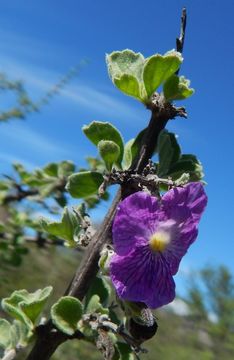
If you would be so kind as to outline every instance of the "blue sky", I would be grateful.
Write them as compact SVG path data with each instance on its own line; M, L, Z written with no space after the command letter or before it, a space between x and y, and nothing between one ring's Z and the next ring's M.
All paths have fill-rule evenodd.
M0 71L5 72L13 79L22 79L32 98L36 100L42 95L64 74L83 59L89 59L89 64L82 68L78 76L69 83L59 96L55 97L49 106L44 107L39 114L32 114L24 121L12 121L6 124L0 124L2 135L0 145L1 172L11 172L10 163L17 160L23 163L30 169L54 161L69 159L82 166L86 155L96 155L95 148L81 135L81 126L94 120L109 121L119 128L126 140L133 138L147 123L151 114L134 100L123 95L113 86L108 77L105 62L105 53L126 48L141 52L146 56L159 52L163 53L175 47L175 38L179 32L181 8L186 5L188 13L188 22L184 52L184 63L180 73L191 79L196 94L184 103L189 115L187 120L181 118L171 122L168 127L178 135L184 152L197 154L205 169L209 202L207 210L202 220L198 241L192 247L182 263L182 275L208 263L224 263L234 272L233 254L234 250L232 228L234 220L234 197L232 188L233 162L233 118L232 103L234 79L233 64L234 49L233 34L233 24L234 2L230 0L189 0L150 0L146 1L130 0L77 1L73 0L62 1L1 0L0 25ZM99 219L107 209L107 204L102 204L98 214ZM2 105L5 98L2 94Z

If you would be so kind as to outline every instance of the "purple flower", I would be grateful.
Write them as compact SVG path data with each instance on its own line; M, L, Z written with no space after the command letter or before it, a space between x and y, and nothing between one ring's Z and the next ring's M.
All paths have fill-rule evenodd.
M111 278L119 297L130 301L143 302L150 308L156 308L169 303L175 298L175 285L173 277L178 271L179 263L189 247L195 240L198 233L197 226L207 202L207 198L201 183L191 183L183 187L174 188L168 191L160 200L152 196L145 192L137 192L124 199L120 204L115 217L113 225L113 241L116 254L111 258Z

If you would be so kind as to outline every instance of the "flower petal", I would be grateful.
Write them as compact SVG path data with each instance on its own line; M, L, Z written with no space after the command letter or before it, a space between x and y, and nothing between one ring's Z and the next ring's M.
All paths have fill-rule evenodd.
M197 225L199 221L207 203L207 197L205 193L204 188L202 184L198 182L194 182L182 187L177 187L170 190L162 197L162 205L164 210L169 218L185 221L187 217L191 217L195 224Z
M197 228L193 225L190 230L191 231L186 231L186 228L184 231L180 229L174 237L173 239L167 248L163 253L163 255L165 259L169 265L170 269L172 275L175 275L177 273L181 259L186 253L190 245L193 243L197 236L198 232Z
M191 183L182 188L175 188L166 193L163 197L162 202L163 209L168 217L176 221L176 225L172 231L172 240L168 247L164 252L163 255L168 263L170 264L170 269L173 276L177 273L180 261L187 251L189 247L195 240L198 233L197 226L207 202L207 198L202 185L199 183Z
M129 253L137 244L142 245L146 243L148 238L147 234L152 231L151 227L155 225L159 216L159 203L156 197L151 197L148 193L144 192L138 192L129 196L122 201L119 206L117 210L113 224L112 230L113 236L113 241L116 253L120 255L124 255Z
M122 256L116 255L111 258L111 278L119 297L131 301L136 301L144 302L149 308L156 308L169 303L175 298L175 284L166 261L160 254L152 254L147 246L138 246L127 256Z

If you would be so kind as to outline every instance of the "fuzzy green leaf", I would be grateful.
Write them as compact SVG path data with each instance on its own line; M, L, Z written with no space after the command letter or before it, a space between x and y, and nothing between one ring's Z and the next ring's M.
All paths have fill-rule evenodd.
M25 324L15 319L12 325L12 332L14 335L14 341L17 346L23 347L27 346L30 341L33 337L33 332L28 329Z
M194 93L194 89L190 88L189 89L190 83L190 81L184 77L183 76L179 77L178 76L174 74L165 82L163 89L164 94L165 98L169 101L176 100L181 100L185 99L189 97Z
M99 153L101 157L104 161L106 165L107 170L111 171L113 164L117 163L119 156L120 152L120 148L119 147L115 142L106 140L102 140L98 143L98 147Z
M14 291L10 297L2 299L2 308L10 315L16 319L22 322L29 328L33 328L35 322L42 310L46 302L52 291L52 287L50 286L43 289L38 289L35 293L30 293L26 290L20 290Z
M118 78L114 79L114 83L121 91L127 95L134 97L140 100L141 102L141 98L140 85L138 81L133 75L125 74Z
M145 63L143 72L143 76L145 88L148 96L149 97L156 91L158 87L162 84L172 75L176 72L182 63L183 59L180 53L175 51L170 51L163 56L159 54L156 54L148 58Z
M126 50L114 52L106 56L106 60L110 77L114 84L123 92L127 95L132 96L141 101L145 102L147 98L146 91L144 87L143 79L142 77L144 62L145 61L144 56L140 53L136 53L130 50L126 49Z
M136 53L131 50L127 49L125 50L112 52L111 54L107 54L106 59L109 74L112 81L117 78L121 78L122 75L126 74L134 76L137 80L142 81L142 69L144 65L144 56L140 53Z
M82 129L85 134L92 143L97 146L98 144L101 140L105 140L112 141L118 145L120 150L118 161L121 162L123 156L124 146L122 137L119 131L111 124L107 122L104 122L94 121L88 125L84 126L83 127Z
M76 242L74 240L74 235L78 236L77 235L80 227L80 221L76 215L74 211L70 211L67 207L65 207L62 216L61 221L56 221L52 222L44 218L40 218L40 224L44 231L48 232L50 234L58 237L63 239L67 241L67 245L72 246L70 247L76 246Z
M91 196L95 194L97 194L99 188L103 181L103 177L100 173L92 171L86 171L82 172L76 173L68 177L68 182L66 186L67 191L75 198L86 198Z
M78 323L82 316L83 311L83 307L81 302L77 299L73 297L69 296L65 296L61 298L60 298L58 302L52 306L51 311L51 317L54 324L58 329L65 333L69 335L73 335L77 329Z
M95 294L90 298L86 308L85 311L85 312L90 314L92 313L109 314L109 312L108 308L103 307L101 303L100 298L99 296Z

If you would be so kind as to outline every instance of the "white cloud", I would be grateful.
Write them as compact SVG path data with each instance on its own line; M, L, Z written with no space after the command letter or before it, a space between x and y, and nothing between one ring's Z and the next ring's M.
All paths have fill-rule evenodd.
M24 123L17 123L13 122L15 123L1 124L1 134L7 141L11 142L13 141L17 146L21 146L28 147L34 151L37 151L41 153L53 153L66 155L67 151L60 145L58 145L53 142L48 138L39 134L31 129Z
M140 116L136 114L136 110L132 107L119 100L112 96L96 88L91 87L83 85L77 85L69 88L69 90L63 90L62 94L66 96L69 100L73 101L79 105L89 109L91 109L98 113L100 113L117 117L119 117L120 121L122 117L134 120L140 120Z
M108 88L104 91L95 84L89 85L80 84L74 85L69 84L60 91L61 97L61 101L69 101L78 106L95 112L98 116L102 115L118 117L118 120L124 119L137 120L140 122L142 117L138 107L138 109L120 100L116 97L109 94L111 92ZM33 93L36 92L38 98L38 90L42 96L56 84L61 78L61 74L35 66L18 62L7 56L0 56L1 64L1 70L9 75L11 79L23 80L26 90L29 86L33 98Z
M12 155L11 153L7 153L1 152L0 157L1 162L4 162L8 164L16 163L20 163L24 165L27 169L28 170L33 170L37 165L34 163L26 160L22 158L17 156L18 155Z
M32 61L36 62L40 62L40 60L44 58L44 54L49 53L50 55L54 54L55 59L61 54L63 50L60 45L51 44L45 41L40 40L39 38L31 37L29 33L27 36L15 31L11 31L1 28L0 31L0 46L1 54L6 54L11 55L14 60L15 54L19 58L25 58Z

